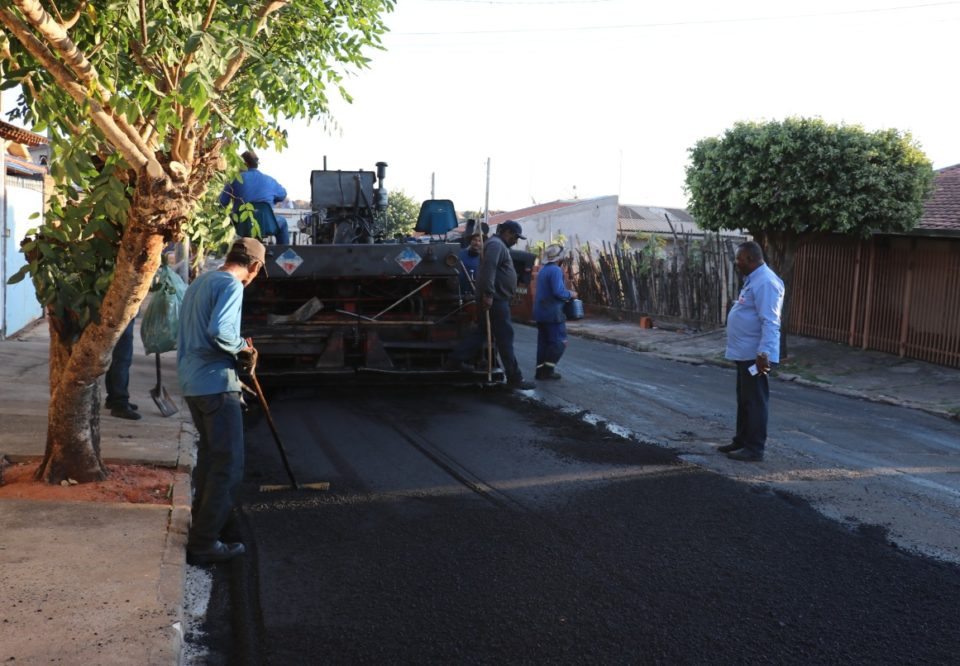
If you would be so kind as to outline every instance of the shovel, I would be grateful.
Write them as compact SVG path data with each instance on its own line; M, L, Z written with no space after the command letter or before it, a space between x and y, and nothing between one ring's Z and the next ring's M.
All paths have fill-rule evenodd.
M330 482L301 483L296 479L288 460L285 448L278 432L263 391L256 375L256 359L249 370L249 377L255 390L251 391L245 384L241 384L243 388L255 394L264 413L278 450L285 470L290 482L289 484L267 485L260 485L260 492L269 492L287 490L299 491L303 490L324 491L329 490ZM252 347L252 339L247 339L248 344Z
M164 417L168 417L177 413L179 409L169 395L166 389L162 385L161 376L160 353L155 353L156 363L157 383L155 387L150 390L150 394L154 402Z

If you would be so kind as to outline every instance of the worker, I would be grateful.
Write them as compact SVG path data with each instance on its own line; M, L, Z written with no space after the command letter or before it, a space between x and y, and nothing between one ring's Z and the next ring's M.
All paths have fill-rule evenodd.
M289 245L289 229L284 218L278 220L273 210L273 204L281 202L287 197L286 190L272 177L259 171L259 158L253 151L247 150L241 156L247 168L237 179L225 186L219 197L219 204L224 207L232 204L232 217L237 234L243 237L253 237L251 221L247 220L240 221L241 213L239 209L244 203L253 204L253 215L260 228L259 238L274 236L277 244Z
M115 345L112 354L111 363L105 375L105 382L106 394L105 407L109 409L111 416L131 420L139 420L143 417L138 411L138 406L130 401L129 389L130 369L132 364L134 341L134 318L129 323Z
M192 506L192 520L187 543L188 560L193 564L206 564L228 560L246 552L242 543L223 543L221 533L231 513L244 468L244 443L238 363L255 364L256 350L240 336L240 327L243 291L265 267L265 248L257 239L241 238L233 243L221 269L202 273L186 290L181 308L177 352L178 374L183 393L198 434L197 455L193 475L194 496Z
M565 351L567 338L565 320L563 309L564 303L577 297L576 291L567 289L564 284L563 263L567 255L562 245L552 244L545 248L542 259L542 264L537 277L533 317L537 325L537 362L535 378L539 380L562 378L556 370L556 366Z
M460 285L461 293L466 294L474 294L474 284L477 278L480 264L481 251L483 246L482 234L478 231L470 235L467 247L463 248L459 253L460 265Z
M479 329L471 332L451 354L447 364L449 370L473 371L467 361L474 358L485 344L487 320L502 363L508 386L516 389L527 390L535 388L535 383L524 380L516 359L513 348L514 333L511 321L510 304L517 287L517 275L509 249L523 238L521 224L512 220L508 220L498 225L496 232L484 245L477 279L475 295L481 314Z

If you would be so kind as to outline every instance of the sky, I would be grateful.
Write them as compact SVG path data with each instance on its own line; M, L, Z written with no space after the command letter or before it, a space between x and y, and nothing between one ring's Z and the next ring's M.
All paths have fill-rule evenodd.
M960 163L960 87L956 83L956 45L960 27L960 2L921 2L914 0L699 1L644 2L637 0L401 0L387 19L391 32L384 38L385 51L373 53L370 67L346 81L355 102L332 107L338 128L332 136L318 124L290 123L290 148L281 155L261 154L261 168L281 180L293 198L308 198L309 170L322 168L324 155L329 169L373 169L377 160L389 163L385 185L420 200L431 197L452 199L458 209L483 210L488 193L491 210L511 210L554 200L619 195L621 203L669 207L686 207L684 181L689 149L701 138L720 135L737 121L780 120L789 116L819 117L829 122L863 125L868 131L894 127L911 133L937 168Z
M370 51L370 68L350 74L346 84L354 103L333 101L334 130L319 122L287 121L291 145L284 152L261 151L261 169L279 179L293 199L309 199L309 171L322 168L326 156L328 169L373 170L377 161L389 163L385 184L420 201L431 197L452 199L458 209L483 210L511 210L556 200L619 195L621 203L680 208L688 203L683 187L689 149L701 138L720 135L738 121L780 120L789 116L819 117L829 122L861 125L868 130L894 128L909 132L938 169L960 162L960 87L956 83L956 37L960 32L960 2L924 2L920 0L676 0L654 3L637 0L398 0L396 11L388 15L383 51Z

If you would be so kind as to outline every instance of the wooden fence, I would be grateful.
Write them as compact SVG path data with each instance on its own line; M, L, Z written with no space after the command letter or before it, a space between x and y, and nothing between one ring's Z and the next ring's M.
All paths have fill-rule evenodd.
M960 367L960 239L880 236L865 240L840 236L818 238L800 247L796 258L788 332L826 339L953 367Z
M585 303L602 306L624 313L675 318L704 329L724 326L729 305L737 297L740 281L734 266L735 247L742 239L709 234L701 237L678 233L665 251L654 235L643 249L631 249L605 243L597 250L589 247L579 253L576 279L576 288Z

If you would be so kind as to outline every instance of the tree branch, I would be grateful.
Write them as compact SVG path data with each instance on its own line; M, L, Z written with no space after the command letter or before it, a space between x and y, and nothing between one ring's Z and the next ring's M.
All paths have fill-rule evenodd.
M238 53L229 63L225 71L215 82L215 89L219 92L226 88L239 70L248 55L241 49ZM264 1L257 13L257 24L254 33L255 35L261 31L266 24L269 15L278 11L289 4L289 0L264 0Z
M146 19L146 0L139 0L140 23L141 37L144 49L146 49L148 42Z
M60 17L58 11L58 17L64 28L68 30L73 27L80 18L83 12L88 4L88 0L82 0L78 6L76 11L72 17L69 20L65 21Z
M3 13L21 25L19 37L22 43L26 38L36 43L37 52L30 50L33 55L43 62L51 74L66 84L72 84L77 89L67 88L68 93L82 106L89 103L93 120L131 165L140 168L146 167L149 177L156 179L164 178L164 171L149 148L143 142L138 132L122 117L114 115L108 107L101 106L86 90L95 91L105 102L109 102L110 94L99 82L95 69L68 36L65 30L48 15L37 0L12 0L29 22L57 52L66 62L86 88L78 83L53 55L13 13L6 9ZM54 70L60 71L60 76L54 75Z
M54 78L80 107L89 106L91 119L104 134L105 138L120 152L132 167L139 170L147 168L151 159L160 170L158 174L154 169L148 169L148 175L158 178L163 176L163 170L152 156L144 155L137 145L130 140L125 131L118 126L112 114L107 111L94 99L88 98L87 91L47 48L10 9L0 9L0 20L27 50Z
M195 153L197 137L193 127L196 117L194 110L188 109L182 119L181 128L177 133L172 142L174 158L190 168ZM237 74L246 58L246 54L241 48L235 57L229 62L225 71L215 82L214 89L217 93L221 93ZM265 26L270 15L276 12L290 4L290 0L264 0L256 14L257 20L254 35L258 34ZM215 8L217 0L210 0L207 17L212 20L212 13ZM189 55L184 61L184 68L190 59Z
M201 30L204 31L208 30L213 18L214 12L217 5L217 0L210 0L204 22Z

